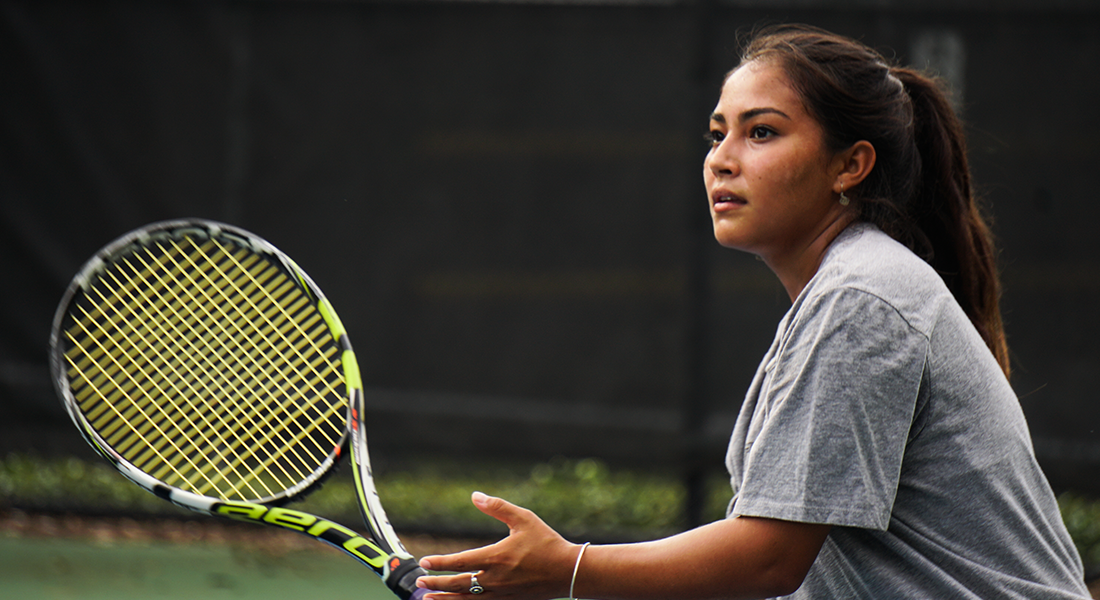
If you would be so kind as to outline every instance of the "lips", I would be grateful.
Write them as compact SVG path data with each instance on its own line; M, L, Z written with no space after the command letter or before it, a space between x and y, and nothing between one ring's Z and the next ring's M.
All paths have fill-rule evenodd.
M746 200L740 196L731 192L723 190L718 190L712 194L711 199L713 208L715 212L721 212L735 209L747 204Z

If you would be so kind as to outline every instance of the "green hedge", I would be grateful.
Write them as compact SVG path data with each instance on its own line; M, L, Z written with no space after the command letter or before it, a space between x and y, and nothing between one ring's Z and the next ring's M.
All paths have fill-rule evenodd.
M420 530L504 533L503 526L476 510L470 502L470 493L476 490L502 497L532 510L565 535L640 539L669 534L683 529L684 489L673 477L612 470L599 460L555 460L528 468L460 468L454 465L419 465L377 474L376 485L390 520L398 527ZM183 510L163 501L125 480L105 462L87 462L73 458L48 460L15 453L0 460L0 506L18 506L32 509L97 513L188 514ZM346 468L295 507L331 517L358 520L355 490ZM721 518L730 493L723 477L710 484L711 493L706 511L708 518Z
M1082 557L1088 573L1093 574L1100 572L1100 501L1072 494L1063 494L1058 499L1064 521Z
M558 459L526 469L477 467L472 469L443 464L411 466L378 474L376 484L384 506L395 527L423 531L505 534L503 526L475 509L470 502L470 493L475 490L502 497L531 509L566 536L578 539L648 539L683 530L684 487L674 477L608 469L607 465L595 459L573 460ZM0 507L17 506L30 509L162 515L187 513L128 482L104 462L86 462L75 459L46 460L26 455L14 454L0 459ZM1066 525L1091 572L1100 568L1100 501L1065 493L1058 499ZM346 470L295 507L350 523L358 522L354 486ZM726 478L718 476L709 481L705 518L721 519L730 495Z

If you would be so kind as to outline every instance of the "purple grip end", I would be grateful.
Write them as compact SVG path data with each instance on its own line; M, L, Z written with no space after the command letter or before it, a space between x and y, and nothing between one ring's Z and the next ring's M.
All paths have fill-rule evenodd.
M422 600L423 596L430 593L436 593L436 590L431 590L424 588L417 588L411 595L409 600Z

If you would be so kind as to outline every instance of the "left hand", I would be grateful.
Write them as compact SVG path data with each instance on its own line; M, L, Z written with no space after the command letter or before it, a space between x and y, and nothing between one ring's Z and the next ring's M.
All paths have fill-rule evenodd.
M425 600L486 600L490 598L523 598L527 600L544 600L567 597L574 563L581 546L569 542L548 526L534 513L498 498L475 492L472 496L472 503L484 513L501 521L509 527L509 536L496 543L480 548L443 556L428 556L421 559L420 566L432 571L458 571L456 575L434 575L421 577L417 583L419 587L446 593L425 595ZM478 582L486 591L478 595L470 593L471 573L476 574Z

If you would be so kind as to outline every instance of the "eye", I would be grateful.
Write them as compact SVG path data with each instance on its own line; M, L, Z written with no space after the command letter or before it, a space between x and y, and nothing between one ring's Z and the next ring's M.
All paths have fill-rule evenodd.
M725 133L721 131L717 130L712 130L703 135L706 143L711 146L717 146L723 141L725 137Z
M765 140L775 136L776 132L772 129L768 127L760 125L752 127L749 133L749 138L755 140Z

